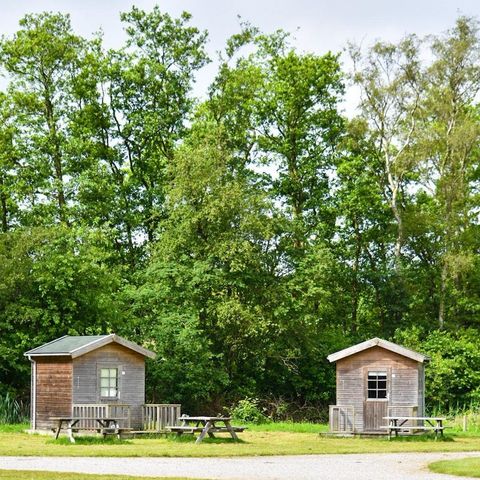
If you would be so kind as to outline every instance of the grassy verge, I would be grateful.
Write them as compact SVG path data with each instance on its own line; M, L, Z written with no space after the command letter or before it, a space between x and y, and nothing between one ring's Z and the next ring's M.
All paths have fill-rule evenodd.
M14 429L8 431L2 428L0 432L0 455L15 456L62 456L163 457L185 456L190 457L276 455L395 452L435 452L480 451L480 437L449 436L447 441L434 441L432 437L411 438L391 441L381 438L348 438L324 437L317 435L322 426L303 426L286 424L282 427L277 425L275 430L266 431L268 426L254 427L238 435L241 440L238 444L225 436L214 439L206 439L200 444L196 445L190 436L182 436L180 442L174 438L139 438L122 441L103 441L79 438L76 444L72 444L64 439L53 441L51 436L29 435ZM304 429L308 432L286 431L287 430Z
M0 480L135 480L139 478L137 477L120 475L103 475L71 473L60 472L38 471L8 470L0 470ZM183 478L163 477L142 477L142 480L188 480Z
M435 462L429 465L430 470L436 473L441 473L462 476L477 478L480 478L480 457L476 457L474 458L468 458L452 460L441 461Z

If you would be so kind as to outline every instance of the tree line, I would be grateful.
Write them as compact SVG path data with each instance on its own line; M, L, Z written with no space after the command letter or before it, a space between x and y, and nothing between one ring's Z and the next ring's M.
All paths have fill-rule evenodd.
M159 357L148 365L147 395L151 401L181 402L186 409L216 411L243 398L260 399L272 415L317 418L334 398L334 371L325 359L329 353L374 336L393 339L433 357L427 373L427 402L446 407L480 400L480 355L476 346L480 340L479 138L480 38L476 18L459 17L449 31L420 39L412 33L396 43L379 41L367 48L349 44L344 53L353 67L345 70L340 54L299 53L287 32L265 33L245 21L217 56L217 70L204 99L195 98L192 91L198 71L210 61L206 48L208 33L195 27L189 13L174 18L155 7L150 13L134 8L120 16L126 33L123 47L106 50L100 34L86 39L74 33L68 14L49 13L25 15L16 33L0 40L0 67L7 84L0 95L0 391L27 396L30 370L22 352L64 334L101 334L113 331L156 351ZM350 119L341 111L347 87L357 92L357 113Z

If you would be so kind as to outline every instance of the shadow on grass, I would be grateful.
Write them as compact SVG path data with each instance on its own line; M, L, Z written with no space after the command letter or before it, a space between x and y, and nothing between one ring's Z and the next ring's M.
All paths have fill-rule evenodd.
M125 445L132 444L132 442L127 440L120 439L113 437L105 437L107 438L88 436L79 436L75 438L75 443L71 443L68 437L61 437L57 439L53 439L47 440L46 444L67 445Z
M233 438L217 437L213 438L207 437L202 440L201 444L246 444L250 443L239 438L236 442ZM190 434L186 434L180 435L173 434L166 437L168 441L179 443L191 443L189 444L195 443L198 437Z

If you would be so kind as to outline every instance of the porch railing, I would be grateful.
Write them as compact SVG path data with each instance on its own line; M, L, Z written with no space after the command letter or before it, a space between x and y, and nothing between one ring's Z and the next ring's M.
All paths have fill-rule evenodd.
M119 418L119 426L125 428L130 428L131 424L131 406L128 404L73 404L73 416L76 417L84 418L77 423L78 428L88 430L94 430L98 428L98 424L96 418Z
M329 422L330 432L335 433L353 433L355 430L355 411L353 406L349 406L329 405Z
M146 404L142 406L143 418L143 431L160 432L165 431L166 427L177 425L178 418L181 416L181 404Z

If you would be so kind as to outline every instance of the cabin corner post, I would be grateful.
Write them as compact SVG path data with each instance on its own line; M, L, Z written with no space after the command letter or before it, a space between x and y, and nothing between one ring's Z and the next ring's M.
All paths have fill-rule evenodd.
M36 389L37 391L36 384L37 380L36 369L36 362L31 356L27 356L31 363L31 403L30 407L31 417L31 428L33 431L36 430Z

